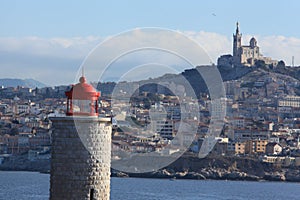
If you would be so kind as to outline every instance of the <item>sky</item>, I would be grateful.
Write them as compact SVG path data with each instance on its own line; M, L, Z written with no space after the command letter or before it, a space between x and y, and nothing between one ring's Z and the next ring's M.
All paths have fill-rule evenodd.
M233 0L222 1L212 0L208 1L192 0L188 1L164 0L154 0L148 1L144 0L104 1L61 1L55 0L47 1L21 0L17 1L13 0L8 1L0 0L0 78L32 78L51 86L70 83L74 82L80 68L91 52L100 43L130 30L145 27L155 27L168 30L178 31L198 43L210 57L211 63L216 63L219 55L224 54L230 54L232 50L232 35L235 30L236 22L240 23L240 31L243 35L242 44L247 45L251 37L256 37L263 55L284 61L289 66L294 55L295 65L300 65L300 31L298 19L300 19L300 1L295 0L285 1L267 1L255 0L244 2ZM128 67L136 57L130 55L125 64L118 60L119 65L113 69L117 70L122 68L128 71ZM129 40L123 40L121 45L128 45ZM156 58L155 63L160 63L160 58ZM158 36L157 41L163 41Z

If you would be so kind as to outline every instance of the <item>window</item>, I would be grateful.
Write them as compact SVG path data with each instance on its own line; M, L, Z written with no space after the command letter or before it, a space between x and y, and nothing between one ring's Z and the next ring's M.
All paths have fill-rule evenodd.
M93 106L90 100L73 100L72 103L73 108L73 112L88 113L92 112L91 111L92 106Z

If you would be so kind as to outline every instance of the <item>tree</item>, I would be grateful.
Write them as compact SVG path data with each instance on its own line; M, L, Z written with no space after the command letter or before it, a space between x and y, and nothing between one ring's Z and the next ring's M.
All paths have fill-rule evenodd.
M280 60L277 65L278 68L285 68L285 62L282 60Z
M18 135L19 131L18 128L15 127L10 130L10 134L11 136Z
M255 63L255 66L258 68L265 68L266 66L265 61L261 60L257 60Z

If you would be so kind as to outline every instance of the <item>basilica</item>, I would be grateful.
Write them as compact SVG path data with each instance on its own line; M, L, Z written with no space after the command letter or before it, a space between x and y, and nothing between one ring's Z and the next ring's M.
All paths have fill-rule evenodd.
M221 56L218 60L218 65L228 65L229 63L232 65L236 65L253 66L258 60L264 61L265 64L269 65L274 64L272 65L277 65L278 61L272 59L268 57L264 57L261 53L260 55L260 49L258 45L257 46L257 41L253 36L250 40L249 45L242 45L242 35L239 30L239 25L237 22L236 26L236 30L234 35L233 33L233 51L232 55L225 55Z

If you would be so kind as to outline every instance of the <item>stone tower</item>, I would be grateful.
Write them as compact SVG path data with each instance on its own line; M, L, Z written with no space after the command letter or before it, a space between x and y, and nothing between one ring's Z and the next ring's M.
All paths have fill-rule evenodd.
M240 34L239 29L239 24L237 21L236 26L236 32L237 33L233 34L233 55L234 63L240 63L240 58L241 54L240 49L242 47L241 42L242 34Z
M105 117L101 119L98 115L98 97L101 95L91 85L87 84L85 78L81 76L80 82L72 87L70 91L66 92L67 98L67 110L65 116L53 116L50 118L53 124L52 147L50 186L50 200L108 200L110 197L110 173L111 151L111 118Z

